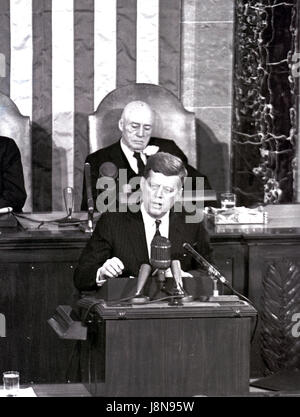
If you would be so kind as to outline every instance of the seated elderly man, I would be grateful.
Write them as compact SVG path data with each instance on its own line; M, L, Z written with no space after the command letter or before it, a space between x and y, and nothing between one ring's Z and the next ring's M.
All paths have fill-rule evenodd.
M11 207L16 212L21 212L27 197L24 185L23 169L22 165L20 152L16 144L13 139L5 137L0 137L0 204L0 208Z
M98 193L96 187L97 180L99 176L99 169L104 163L109 162L114 164L116 168L116 177L118 177L118 170L126 168L128 181L135 176L141 176L147 160L147 155L160 151L169 153L181 158L188 172L188 176L194 179L200 177L204 177L204 189L211 189L207 178L190 165L185 155L174 142L173 140L151 137L152 129L154 121L154 115L152 110L146 102L138 101L134 101L127 104L123 110L119 124L119 128L122 133L120 140L105 148L99 150L87 156L86 160L91 166L91 184L94 203L95 205ZM85 179L84 179L81 209L86 211L87 207L87 197Z
M134 210L129 206L127 212L107 212L102 214L91 237L82 253L74 275L75 287L81 291L95 290L99 286L105 285L107 279L123 276L138 276L139 269L142 264L149 264L151 243L154 235L158 233L171 241L171 258L180 261L182 270L186 272L198 269L192 257L184 252L183 243L187 242L193 245L196 250L206 258L210 259L210 249L208 236L202 222L198 219L195 223L187 221L187 213L182 210L174 210L174 204L181 196L184 177L187 175L187 171L181 159L168 153L160 152L148 158L140 183L142 199L140 206L136 206Z

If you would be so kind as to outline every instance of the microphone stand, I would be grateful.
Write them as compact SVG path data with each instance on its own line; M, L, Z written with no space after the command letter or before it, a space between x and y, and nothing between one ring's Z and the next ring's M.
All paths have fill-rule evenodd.
M173 291L172 298L169 302L168 305L173 306L179 306L183 305L183 299L184 295L179 291L177 287L174 287Z
M87 161L84 166L84 170L86 185L87 198L88 216L87 225L84 229L84 232L88 233L92 233L94 229L93 221L94 207L94 202L92 194L91 181L91 167L89 163Z
M203 264L207 272L208 276L212 279L214 287L213 295L209 297L209 301L217 301L215 302L224 301L238 301L240 297L237 295L219 295L218 287L217 286L218 282L220 282L231 290L231 291L236 292L232 287L230 283L222 276L218 270L203 257L196 251L192 248L190 244L184 242L183 248L192 255L192 256L203 268Z
M181 269L181 265L179 260L172 260L171 263L171 270L173 277L173 288L171 292L171 294L173 297L171 301L170 300L169 305L174 306L183 305L185 300L185 292L183 286Z
M87 227L85 231L85 232L92 233L93 231L93 213L94 211L89 209L88 212L88 216Z
M213 295L211 296L209 296L208 301L217 301L215 302L222 301L238 301L239 299L240 298L236 295L230 294L232 295L219 295L218 284L218 279L212 274L208 271L208 276L212 279L213 283Z
M80 219L72 217L74 201L74 189L71 187L65 187L63 190L63 194L65 206L67 214L67 216L60 219L53 220L55 221L53 222L58 223L58 225L62 227L65 226L72 226L79 225L80 223Z
M137 290L134 296L129 301L133 304L143 304L148 302L150 298L142 293L145 284L151 272L151 266L147 264L142 264L140 267L139 273L137 279Z

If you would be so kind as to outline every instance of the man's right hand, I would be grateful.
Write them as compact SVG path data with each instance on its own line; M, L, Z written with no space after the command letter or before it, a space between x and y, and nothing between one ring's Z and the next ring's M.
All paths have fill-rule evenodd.
M97 280L104 280L108 278L115 278L122 274L122 272L124 269L124 265L120 259L116 257L112 257L114 258L107 259L103 265L99 268L98 272L99 272Z

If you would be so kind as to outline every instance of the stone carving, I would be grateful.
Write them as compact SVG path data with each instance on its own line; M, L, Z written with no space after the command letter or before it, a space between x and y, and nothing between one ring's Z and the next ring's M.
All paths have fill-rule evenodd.
M260 315L261 317L261 330L260 334L261 348L261 355L266 368L266 373L271 373L288 368L300 368L300 337L295 337L293 330L295 323L294 318L300 311L300 262L294 259L274 259L268 261L263 278L262 306Z
M233 114L232 148L233 152L233 187L238 196L239 203L250 205L254 203L271 203L292 202L295 190L293 179L296 149L296 128L297 110L296 101L297 95L295 90L297 78L293 69L293 57L295 53L297 28L297 2L293 0L278 2L274 0L252 0L248 1L238 0L236 4L235 23L235 55L233 89L234 93L233 104L234 109Z

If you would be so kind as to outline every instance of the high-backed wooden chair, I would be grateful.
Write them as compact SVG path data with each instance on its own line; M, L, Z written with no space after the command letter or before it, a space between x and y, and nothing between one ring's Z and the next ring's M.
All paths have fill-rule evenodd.
M30 122L30 118L22 115L13 101L7 96L1 93L0 94L0 136L5 136L14 139L19 148L21 155L23 167L26 192L27 192L27 198L23 210L26 211L32 211L32 160L31 145Z
M116 142L120 138L121 134L118 128L118 123L123 109L127 103L136 100L141 100L150 105L155 114L155 124L153 130L152 135L156 137L170 139L174 140L188 158L190 165L196 167L196 140L195 117L194 113L187 111L177 97L167 89L157 85L141 83L138 83L118 88L109 93L101 102L95 112L89 116L88 120L89 124L89 141L90 153Z

